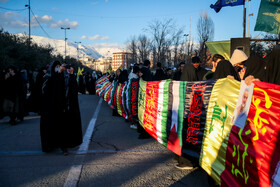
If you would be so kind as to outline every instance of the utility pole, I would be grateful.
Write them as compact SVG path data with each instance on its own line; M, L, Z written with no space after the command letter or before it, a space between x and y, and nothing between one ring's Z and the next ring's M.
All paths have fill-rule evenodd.
M67 28L61 27L61 29L65 30L65 61L66 59L66 39L67 41L66 34L66 30L67 30L71 29L69 27Z
M250 1L252 0L248 0L248 30L247 35L248 33L247 37L250 37L250 16L253 16L253 13L250 13Z
M188 49L188 56L190 56L191 48L190 50L191 43L190 45L191 39L191 15L190 17L190 23L189 32L188 37L189 35Z
M29 4L24 6L27 7L28 7L29 11L29 33L28 42L28 46L30 49L31 41L31 26L30 19L31 21L30 13L30 0L28 1L29 3Z
M77 45L77 59L79 59L79 44L82 42L76 42L75 40L75 42Z
M247 37L246 36L246 11L245 4L244 2L243 9L243 38Z
M186 52L184 56L184 60L186 63L187 59L188 51L189 46L188 39L189 34L184 34L184 35L186 38Z

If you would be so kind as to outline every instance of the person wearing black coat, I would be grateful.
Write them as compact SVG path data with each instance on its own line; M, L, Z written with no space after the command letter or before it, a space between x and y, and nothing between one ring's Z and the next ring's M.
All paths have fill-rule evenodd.
M149 68L150 66L150 62L149 60L145 60L144 62L144 66L140 69L140 74L141 78L145 81L152 81L152 76L151 72ZM137 126L137 130L140 135L139 135L138 139L147 139L152 137L150 135L138 122Z
M265 79L265 64L264 60L260 57L255 55L251 55L244 64L244 65L246 68L244 76L244 77L241 79L246 80L244 79L250 75L254 76L254 78L256 78L262 81L266 80Z
M36 77L36 78L33 89L32 90L29 99L29 112L35 112L39 114L40 114L42 102L42 87L44 80L44 76L47 71L46 67L42 67L39 71Z
M66 147L69 148L75 147L81 144L82 142L82 129L80 112L78 98L78 85L76 79L76 77L73 72L74 71L72 67L66 70L65 73L65 78L66 98L66 107L64 117L65 123L67 124L67 128L65 129L65 133L67 137L66 139L67 139Z
M152 75L150 69L150 62L149 60L145 60L144 62L144 66L140 69L141 74L141 78L145 81L152 81Z
M90 89L89 94L94 95L96 94L96 90L95 86L97 78L97 76L94 70L93 72L90 76L89 82L90 84Z
M166 75L163 70L161 66L161 64L159 61L157 64L157 67L155 75L153 76L153 80L156 81L165 80L166 79Z
M77 100L77 86L74 82L75 77L72 75L65 79L64 73L65 67L61 66L59 61L55 61L50 65L47 73L44 78L45 80L42 89L42 106L40 124L40 130L42 150L44 152L49 152L57 148L59 148L63 151L64 155L68 154L67 148L70 148L79 145L81 142L81 133L79 108ZM65 85L68 85L67 90Z
M24 81L20 73L15 66L11 66L8 68L8 72L5 76L4 90L4 94L3 109L6 114L10 116L10 121L8 122L12 125L16 125L16 118L20 119L22 121L23 119L24 111L24 102L26 95L26 93L24 87Z
M181 76L180 80L183 81L197 81L197 78L195 69L192 64L187 63L186 66L185 64L181 75Z
M193 57L192 58L192 64L195 69L197 80L198 81L202 81L204 76L208 71L202 67L201 66L201 61L199 57L197 56Z
M79 92L83 94L86 94L86 87L84 77L85 76L81 75L78 77L78 83L79 81L78 88Z
M173 80L180 80L181 78L182 73L185 65L185 62L181 62L178 67L178 68L173 77Z
M128 82L128 71L126 70L122 70L124 71L121 71L118 81L118 83L121 83L122 84L126 82L127 80Z
M122 72L122 70L118 68L116 71L116 75L114 77L114 81L117 81L115 82L120 83L121 76ZM117 111L116 105L115 107L114 105L112 112L112 116L120 116ZM117 99L113 96L111 97L114 97L114 100Z
M266 58L267 61L266 66L266 71L264 81L266 82L280 85L280 46L276 46L272 51ZM258 78L257 76L256 78Z
M85 86L86 90L90 93L90 75L91 74L87 73L86 74L84 77L85 82Z
M200 58L197 56L196 56L192 58L192 64L187 64L185 65L181 75L181 79L179 80L186 81L202 81L204 76L208 71L201 67L200 62L201 64Z
M223 60L219 62L216 68L216 71L214 72L213 79L218 79L225 78L229 75L234 77L235 80L239 80L240 82L240 79L237 73L234 68L230 62L226 60Z

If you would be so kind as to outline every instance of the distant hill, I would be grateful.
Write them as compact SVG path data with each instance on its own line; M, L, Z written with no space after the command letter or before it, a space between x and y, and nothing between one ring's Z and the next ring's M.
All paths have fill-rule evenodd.
M77 58L77 45L79 45L79 58L88 57L86 56L96 59L97 59L103 56L99 53L97 51L92 45L89 45L77 44L73 42L67 40L66 45L67 56L70 56L74 58ZM40 46L46 46L50 45L54 50L53 51L54 54L59 54L63 56L64 56L65 52L65 42L64 40L60 40L52 39L40 36L36 36L32 35L31 38L32 38L32 42L36 43ZM23 34L18 34L19 37L23 36Z

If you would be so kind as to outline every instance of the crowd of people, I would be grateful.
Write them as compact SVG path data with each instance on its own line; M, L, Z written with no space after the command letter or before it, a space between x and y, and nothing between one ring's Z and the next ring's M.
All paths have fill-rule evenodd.
M14 126L24 120L24 116L28 116L31 111L37 113L41 116L40 121L40 130L42 150L44 152L50 152L58 148L62 150L65 155L68 155L68 148L76 147L82 143L82 133L80 112L78 100L78 91L85 95L86 91L90 94L95 94L95 82L98 77L94 72L91 76L87 74L78 77L87 86L83 86L82 83L78 86L77 76L74 74L74 70L70 65L62 64L58 61L54 61L46 67L41 68L38 72L28 72L24 70L19 71L15 66L10 66L6 71L2 71L1 74L0 83L3 89L0 93L0 119L9 116L9 123Z
M171 68L162 68L162 63L157 63L155 72L153 74L150 68L151 64L149 60L145 60L143 64L135 64L129 74L126 70L117 69L116 74L117 75L111 74L110 79L111 83L114 79L118 84L133 79L141 79L145 81L159 81L168 79L186 81L205 81L213 79L230 78L239 81L244 80L248 85L253 81L262 81L276 84L280 84L280 74L279 70L280 62L280 49L277 45L268 56L260 57L255 55L247 56L243 51L236 49L231 56L230 60L226 60L222 55L216 54L212 56L212 69L208 70L202 66L202 60L197 56L193 56L190 63L185 64L184 61L180 63L174 74ZM140 133L138 139L144 139L151 137L135 119L130 126L130 128L135 129ZM180 169L190 169L197 166L182 157L176 157L178 164L176 167ZM117 116L119 115L116 108L113 108L113 116Z
M87 73L83 75L76 76L72 67L68 65L55 61L48 66L40 69L36 74L24 70L18 71L16 67L10 66L6 71L2 71L0 75L0 84L3 88L0 94L0 120L5 116L10 116L9 124L14 125L24 120L24 116L31 112L35 112L41 115L40 128L42 147L43 152L49 152L59 147L66 156L68 153L67 148L78 146L82 141L81 120L78 99L78 93L85 94L96 94L95 88L96 80L102 76L94 71L92 74ZM158 81L168 79L186 81L199 81L224 78L228 77L239 81L243 80L247 83L258 80L270 83L280 84L280 47L276 46L271 53L264 57L252 55L248 58L244 52L237 49L234 51L230 60L226 60L222 55L218 54L213 55L212 60L212 69L208 70L203 67L201 59L197 56L193 56L190 63L181 62L174 73L172 68L163 68L159 61L156 65L155 71L153 74L150 68L151 64L149 60L145 60L142 64L134 64L130 72L124 69L117 69L115 73L110 73L110 82L114 81L118 83L124 83L133 79L142 79L145 81ZM135 119L130 128L139 130L139 139L143 139L151 137ZM116 108L113 108L113 116L119 116Z

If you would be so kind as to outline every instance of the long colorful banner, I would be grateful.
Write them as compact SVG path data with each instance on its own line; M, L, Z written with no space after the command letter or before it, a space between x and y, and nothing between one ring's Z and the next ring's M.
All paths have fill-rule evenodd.
M115 82L109 82L108 77L102 77L98 82L96 86L98 94L104 98L109 105L118 109L119 114L128 119L134 123L138 121L144 127L146 131L160 143L178 155L182 156L199 165L221 186L280 186L280 120L279 116L280 106L280 85L276 85L263 82L255 82L253 95L246 123L243 129L230 123L232 119L237 103L240 90L240 82L228 78L218 80L193 82L165 80L161 81L151 81L147 82L135 79L131 80L124 84L118 84Z

